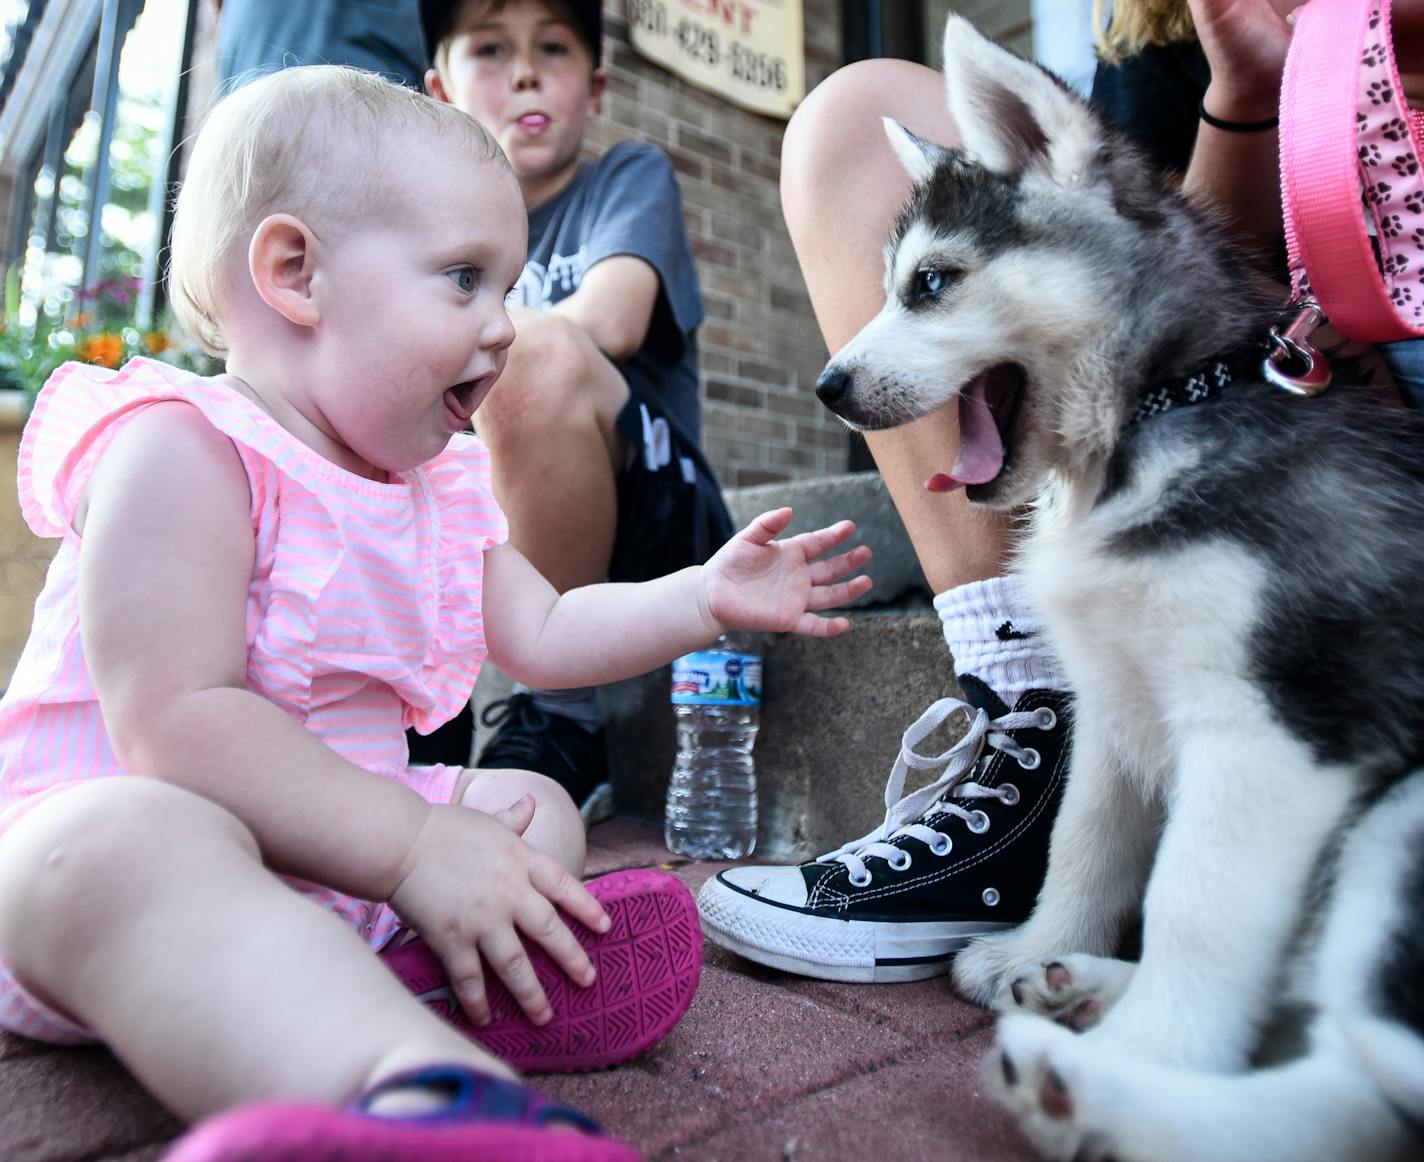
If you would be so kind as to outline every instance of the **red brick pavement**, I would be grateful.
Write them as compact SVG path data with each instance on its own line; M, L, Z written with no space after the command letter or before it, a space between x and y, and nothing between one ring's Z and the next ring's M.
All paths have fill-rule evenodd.
M536 1078L534 1084L550 1097L585 1110L656 1162L840 1162L881 1156L911 1162L1026 1162L1034 1156L981 1091L978 1066L990 1039L990 1016L952 996L943 979L904 985L858 986L811 981L759 968L709 945L699 992L685 1018L661 1044L623 1067L593 1074ZM181 1127L103 1050L51 1048L0 1034L0 1162L155 1162ZM667 866L695 889L722 865L671 860L653 827L619 820L593 830L589 874L636 866Z

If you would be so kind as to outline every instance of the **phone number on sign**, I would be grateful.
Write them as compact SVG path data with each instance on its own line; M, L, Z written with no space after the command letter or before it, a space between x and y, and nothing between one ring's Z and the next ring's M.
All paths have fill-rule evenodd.
M685 18L670 22L666 3L656 0L629 0L628 16L631 27L663 39L670 39L685 59L712 68L729 67L732 79L765 90L784 91L789 83L785 59L761 52L734 39L726 47L718 30Z

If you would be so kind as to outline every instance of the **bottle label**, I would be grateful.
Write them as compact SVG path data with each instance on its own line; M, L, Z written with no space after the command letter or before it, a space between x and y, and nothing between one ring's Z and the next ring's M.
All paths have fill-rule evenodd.
M674 661L672 668L671 701L676 704L721 705L741 705L760 706L762 690L762 660L758 656L713 652L700 652L686 655Z

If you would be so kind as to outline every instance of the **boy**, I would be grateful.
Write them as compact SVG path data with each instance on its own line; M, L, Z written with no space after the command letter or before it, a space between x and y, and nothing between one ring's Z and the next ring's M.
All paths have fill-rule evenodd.
M668 158L652 146L620 143L592 164L579 160L584 130L597 109L608 78L599 64L602 20L600 0L421 0L421 21L432 66L424 77L430 94L474 116L493 134L509 157L529 214L529 260L510 300L517 333L504 376L504 390L478 413L478 432L493 452L495 493L509 518L513 542L560 591L604 580L638 580L704 560L732 531L715 482L699 450L696 331L703 312L675 178ZM564 784L590 822L610 813L603 734L593 687L576 691L523 691L486 712L486 724L501 726L480 757L482 766L534 768Z

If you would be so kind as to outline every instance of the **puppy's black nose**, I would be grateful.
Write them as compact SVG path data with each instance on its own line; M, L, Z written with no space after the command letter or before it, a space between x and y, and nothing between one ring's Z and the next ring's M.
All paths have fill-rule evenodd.
M827 367L818 380L815 391L822 403L829 407L834 407L850 389L852 382L851 375L839 366L833 364Z

